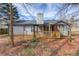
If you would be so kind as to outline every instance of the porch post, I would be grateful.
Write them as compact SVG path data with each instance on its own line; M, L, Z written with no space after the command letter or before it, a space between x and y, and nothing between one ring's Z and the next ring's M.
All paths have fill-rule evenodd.
M37 27L37 35L38 33L38 25Z
M70 24L69 32L69 36L71 39L71 26Z
M33 25L33 39L37 38L36 37L35 32L35 25Z
M51 35L52 37L52 26L50 24Z
M43 28L43 24L42 27L42 35L44 33Z
M51 33L50 30L50 22L49 24L49 37Z
M25 26L23 26L23 41L24 39L25 33L24 35L25 30Z

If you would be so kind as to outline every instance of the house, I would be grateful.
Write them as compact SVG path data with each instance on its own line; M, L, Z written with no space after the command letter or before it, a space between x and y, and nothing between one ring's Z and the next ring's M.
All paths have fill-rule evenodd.
M2 19L0 19L0 34L7 34L8 32L8 26L4 26L8 23L6 20Z
M66 22L71 24L71 34L74 35L79 35L79 19L70 19L72 20L66 20L68 21Z
M79 19L76 19L73 23L71 31L72 36L73 35L79 35Z
M44 24L38 24L37 25L36 20L19 20L15 22L14 21L13 32L14 30L14 35L33 35L34 31L34 27L35 29L35 34L43 36L42 35L52 36L53 37L57 36L59 38L62 36L68 36L69 34L69 24L63 21L49 20L44 20ZM8 25L9 25L9 24L8 23Z

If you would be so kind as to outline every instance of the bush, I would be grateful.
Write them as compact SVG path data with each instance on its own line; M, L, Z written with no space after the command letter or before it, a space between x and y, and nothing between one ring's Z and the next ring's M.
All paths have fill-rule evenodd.
M36 38L33 38L31 42L34 43L40 41Z
M8 29L2 29L1 27L0 32L0 34L8 34Z
M68 38L70 42L73 42L74 38L70 37Z

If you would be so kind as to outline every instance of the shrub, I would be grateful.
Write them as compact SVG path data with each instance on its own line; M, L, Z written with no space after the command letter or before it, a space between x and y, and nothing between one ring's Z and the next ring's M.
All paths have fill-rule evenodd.
M0 32L0 34L8 34L8 29L2 29L1 27Z

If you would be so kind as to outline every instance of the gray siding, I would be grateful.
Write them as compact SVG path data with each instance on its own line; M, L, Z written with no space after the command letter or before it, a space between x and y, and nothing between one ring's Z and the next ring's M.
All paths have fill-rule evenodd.
M25 31L23 26L14 26L14 30L13 28L14 32L14 35L23 35L23 33L29 35L31 35L32 34L31 27L29 27L31 26L25 27Z

